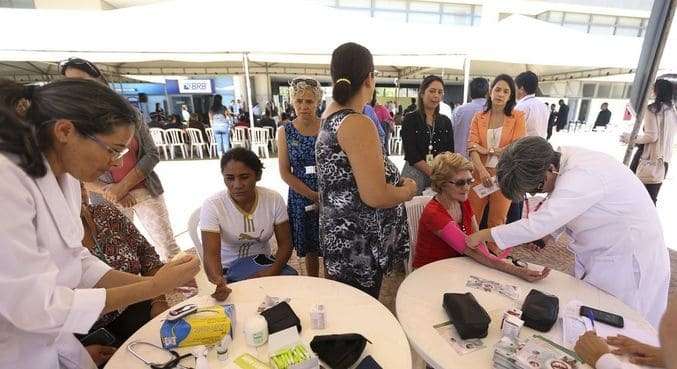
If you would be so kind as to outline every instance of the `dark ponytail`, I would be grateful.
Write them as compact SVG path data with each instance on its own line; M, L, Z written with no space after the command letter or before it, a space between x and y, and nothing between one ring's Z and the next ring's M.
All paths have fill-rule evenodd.
M363 83L374 70L373 57L370 51L363 46L356 43L349 42L341 45L335 49L332 55L330 70L333 83L332 97L334 101L341 105L345 105L350 99L358 93Z
M43 177L47 172L42 155L53 146L52 128L57 120L64 119L71 121L77 131L83 134L110 134L119 126L131 126L137 123L138 116L133 107L122 97L106 86L93 80L75 79L64 79L41 86L32 87L20 85L12 81L0 80L0 102L5 110L2 115L3 124L0 125L0 152L10 153L19 156L21 167L32 177ZM26 99L29 105L23 124L17 117L16 103L12 103L17 96L21 99Z
M673 104L673 85L669 80L665 79L658 79L654 84L654 90L656 97L654 102L648 106L649 110L655 113L659 113L661 110L663 105L669 106Z

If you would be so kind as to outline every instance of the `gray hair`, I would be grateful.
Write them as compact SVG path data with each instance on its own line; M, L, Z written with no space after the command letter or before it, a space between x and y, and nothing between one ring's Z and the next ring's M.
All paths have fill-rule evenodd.
M500 189L505 197L514 201L523 201L523 197L527 192L531 192L537 189L543 182L545 178L545 174L552 164L558 167L559 163L560 153L554 150L548 141L541 137L535 136L530 137L525 137L511 144L501 156L496 168L497 179Z
M308 90L312 92L318 104L322 101L323 91L320 82L313 78L303 76L295 78L290 82L289 92L290 99L293 100L296 95L303 92Z

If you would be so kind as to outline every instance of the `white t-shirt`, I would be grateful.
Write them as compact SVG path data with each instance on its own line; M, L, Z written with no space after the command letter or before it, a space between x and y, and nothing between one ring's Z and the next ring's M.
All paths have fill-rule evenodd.
M273 190L261 187L256 187L257 197L252 214L248 214L239 208L225 190L217 193L206 200L201 208L200 227L201 231L221 233L221 264L226 269L235 260L242 257L259 254L271 255L271 249L269 241L274 233L274 226L288 221L287 207L281 195Z

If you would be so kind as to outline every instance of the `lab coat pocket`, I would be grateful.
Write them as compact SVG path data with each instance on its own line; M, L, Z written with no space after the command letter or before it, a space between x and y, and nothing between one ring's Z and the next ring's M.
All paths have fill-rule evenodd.
M635 297L639 288L641 275L638 262L633 254L627 255L599 256L592 259L590 265L586 267L586 272L585 281L610 294L628 303L635 300Z

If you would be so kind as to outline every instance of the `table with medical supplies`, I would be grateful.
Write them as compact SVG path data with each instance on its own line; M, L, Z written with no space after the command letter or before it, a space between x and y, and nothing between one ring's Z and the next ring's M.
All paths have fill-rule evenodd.
M208 296L196 296L178 305L195 304L199 306L209 306L226 303L235 305L234 337L226 360L219 360L214 349L209 350L207 360L211 369L224 368L232 369L240 368L233 361L241 355L248 353L264 362L268 361L268 344L257 347L248 346L243 331L244 322L258 314L257 309L267 296L272 296L290 299L289 304L300 320L302 328L299 341L308 346L314 336L347 333L359 333L371 342L367 344L358 363L369 354L381 367L391 369L412 369L411 351L407 339L399 323L390 311L377 300L350 286L329 279L297 276L278 276L253 279L230 284L232 292L225 302L219 302ZM150 321L121 346L106 365L106 369L118 369L150 368L128 351L128 343L136 341L146 342L161 346L160 329L167 313L163 313ZM138 353L149 362L166 362L170 356L165 352L149 347L138 346ZM313 329L311 322L311 312L316 305L323 305L326 316L326 329ZM190 357L180 363L187 367L195 367L195 360ZM191 347L174 349L180 355L192 352Z
M559 300L559 318L550 331L544 333L522 326L519 339L540 335L563 347L563 337L562 316L565 306L570 302L576 300L588 306L621 315L626 320L626 329L630 324L634 331L648 337L656 337L656 331L641 315L616 298L587 283L566 274L552 270L547 278L535 283L530 283L518 278L484 266L467 257L457 257L443 260L426 265L410 273L399 288L396 299L396 313L412 347L428 365L436 369L471 368L492 368L492 358L494 354L494 347L502 337L501 324L505 312L510 309L521 309L525 297L533 289L557 296ZM443 307L443 294L448 293L465 293L470 292L489 315L491 319L487 336L481 339L485 348L466 353L454 349L438 331L441 323L448 322L449 318ZM513 299L490 290L491 286L484 290L465 286L468 280L475 277L480 279L496 281L518 287L517 298ZM532 269L540 269L540 266L528 265ZM595 323L598 328L602 323Z

